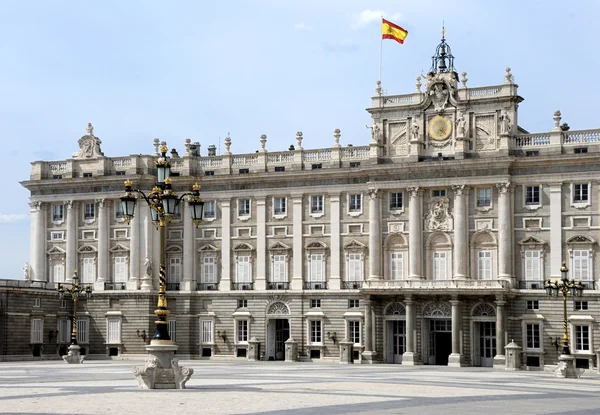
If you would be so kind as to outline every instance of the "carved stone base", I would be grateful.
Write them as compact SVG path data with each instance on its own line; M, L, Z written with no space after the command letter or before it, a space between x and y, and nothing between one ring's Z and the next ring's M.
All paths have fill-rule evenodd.
M581 371L575 368L575 357L571 355L560 355L558 359L559 359L559 364L558 362L557 368L554 372L556 377L565 378L579 378L581 374Z
M140 290L143 291L151 291L153 287L152 286L152 279L150 276L146 275L144 275L141 279L141 285Z
M73 344L68 347L68 354L63 356L62 356L64 361L69 364L82 364L85 357L80 354L80 346L78 345L73 345Z
M404 352L402 356L402 365L412 366L417 365L421 365L422 363L419 354L414 352Z
M506 355L501 355L497 354L499 355L494 356L493 361L493 367L496 368L504 369L506 365Z
M375 351L366 351L362 353L362 357L363 357L361 361L362 364L371 364L375 363L375 359L377 354Z
M185 389L185 383L189 380L193 373L193 369L189 368L180 367L178 363L178 359L174 358L174 353L179 347L171 343L158 343L145 346L149 356L146 362L145 366L136 366L132 370L140 388L145 389Z
M464 356L461 354L457 353L453 353L449 355L448 364L449 367L460 367L464 366Z

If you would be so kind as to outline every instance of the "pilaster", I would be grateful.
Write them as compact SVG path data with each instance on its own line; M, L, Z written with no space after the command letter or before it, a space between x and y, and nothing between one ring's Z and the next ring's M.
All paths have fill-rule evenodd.
M140 286L140 219L139 213L129 222L130 230L129 234L130 238L130 247L129 270L129 278L126 285L128 290L138 290ZM158 256L154 258L161 258Z
M194 271L195 257L195 238L196 228L192 221L191 212L191 208L187 202L182 201L183 207L182 211L183 219L183 272L182 285L181 289L184 291L190 291L195 290L195 280L196 280ZM189 158L183 162L189 162Z
M562 183L550 183L550 268L550 276L554 279L561 279L560 271L562 264L563 255L562 234Z
M66 202L67 239L66 242L66 260L65 281L71 282L74 271L78 268L77 264L78 232L77 220L78 214L78 202L77 202L71 200Z
M46 222L45 205L41 202L33 202L29 204L30 206L30 216L31 220L30 227L30 266L29 275L30 281L48 281L48 276L46 272Z
M422 237L423 231L422 208L422 193L418 187L409 187L407 189L409 196L409 274L408 279L418 280L424 278L422 271L423 256L422 255Z
M293 225L293 275L291 287L294 290L301 290L303 287L303 254L304 250L303 243L303 222L302 207L303 196L301 195L292 195L292 199L293 209L292 213Z
M467 191L464 185L456 185L452 187L454 194L454 214L455 218L454 239L454 272L453 279L464 279L468 278L467 272L468 268L467 264L468 252L468 235L467 212L466 199L467 201Z
M512 282L511 269L511 222L511 196L510 189L511 183L507 182L508 183L499 183L496 185L499 193L498 244L498 263L499 267L498 274L498 279L502 279Z
M231 199L224 199L219 203L221 204L222 220L222 226L221 230L222 236L222 259L221 263L222 267L221 272L221 277L219 285L219 291L231 291Z
M369 201L369 273L368 280L378 280L382 279L381 266L381 247L382 243L381 236L381 207L380 198L378 195L378 189L372 188L368 189Z
M256 243L256 256L257 254L256 271L255 290L266 290L267 260L266 231L266 222L267 216L266 201L265 197L256 197L257 216L256 231L257 236Z
M341 246L340 235L340 195L338 192L333 194L329 194L330 204L330 227L331 231L330 242L330 272L328 286L329 290L341 290L341 272L340 274L341 261L340 244Z

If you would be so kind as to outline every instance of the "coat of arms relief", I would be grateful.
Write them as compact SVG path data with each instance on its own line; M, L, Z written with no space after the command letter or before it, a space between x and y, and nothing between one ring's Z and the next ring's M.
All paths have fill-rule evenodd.
M453 217L449 210L449 199L445 197L434 197L429 200L428 207L428 212L425 218L426 228L431 231L448 231L453 229Z

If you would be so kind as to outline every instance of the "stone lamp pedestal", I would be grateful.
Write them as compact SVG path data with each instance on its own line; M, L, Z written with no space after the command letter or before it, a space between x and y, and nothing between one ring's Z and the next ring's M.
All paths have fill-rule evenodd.
M558 358L559 362L556 370L555 371L555 376L563 378L579 378L580 374L578 370L575 367L575 358L573 355L569 355L561 354Z
M80 346L76 344L71 344L68 348L68 354L63 356L62 356L64 361L69 364L82 364L85 357L80 354Z
M174 356L178 346L170 342L157 342L146 346L149 355L146 362L145 366L137 366L131 369L141 389L185 389L185 383L189 380L193 373L193 369L189 368L179 367L178 360Z

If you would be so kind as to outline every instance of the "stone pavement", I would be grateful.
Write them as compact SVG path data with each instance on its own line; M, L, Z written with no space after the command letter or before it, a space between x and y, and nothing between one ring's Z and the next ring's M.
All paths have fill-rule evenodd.
M180 365L192 367L196 371L184 390L140 390L130 370L143 361L124 360L120 361L87 361L81 365L70 365L56 361L0 363L0 414L278 414L354 414L441 415L466 414L503 415L564 414L600 414L600 375L587 370L581 379L558 379L548 372L507 372L483 368L405 367L398 365L339 365L335 364L227 361L181 361Z

